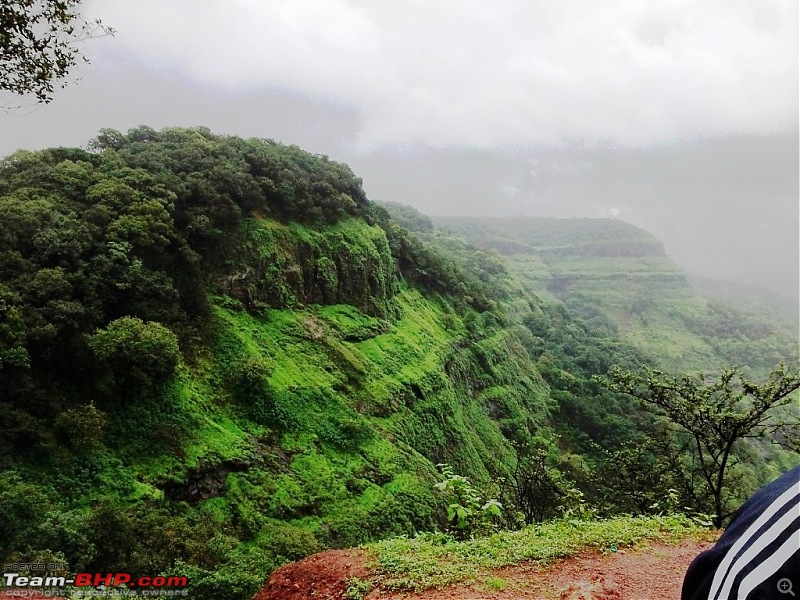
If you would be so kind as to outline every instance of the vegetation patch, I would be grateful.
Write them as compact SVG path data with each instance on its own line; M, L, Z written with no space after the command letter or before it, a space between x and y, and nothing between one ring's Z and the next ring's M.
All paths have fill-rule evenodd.
M432 587L441 588L466 580L485 581L485 571L532 560L543 562L574 555L585 549L595 549L601 552L612 552L649 541L674 542L687 537L708 537L709 531L684 515L620 517L602 520L589 520L566 518L530 526L518 531L498 533L487 537L459 541L445 534L424 534L411 538L398 538L367 545L366 549L376 555L378 572L375 584L386 589L420 591Z

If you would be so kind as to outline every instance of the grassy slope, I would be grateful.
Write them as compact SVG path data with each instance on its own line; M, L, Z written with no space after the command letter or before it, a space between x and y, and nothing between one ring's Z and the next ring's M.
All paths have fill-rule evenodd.
M429 459L451 462L485 480L490 472L502 472L510 459L507 441L483 408L483 395L469 397L460 381L447 378L446 363L463 358L452 347L464 332L443 329L443 306L407 289L396 296L396 306L401 316L391 323L363 315L349 305L313 307L302 310L270 310L261 318L219 306L216 311L222 325L215 360L216 372L206 375L221 380L231 365L253 358L264 362L269 372L269 381L279 402L285 402L284 423L269 419L271 427L248 424L252 435L278 434L279 450L293 457L286 472L280 475L277 487L267 478L256 485L276 488L273 495L286 498L286 505L275 505L270 512L289 517L301 517L307 512L320 512L318 516L304 518L307 525L335 513L355 529L361 521L358 509L375 503L399 485L398 477L409 490L428 487L433 473ZM513 359L504 334L499 333L480 342L491 352ZM546 392L539 383L540 405L514 406L528 418L541 420ZM252 408L232 405L218 409L224 415L243 413L253 417ZM355 486L365 489L355 496L344 484L355 477ZM350 544L369 532L362 530L362 534L344 537ZM465 367L480 373L480 367L466 359ZM201 431L197 440L213 439L209 431ZM493 373L481 373L491 381L497 378Z

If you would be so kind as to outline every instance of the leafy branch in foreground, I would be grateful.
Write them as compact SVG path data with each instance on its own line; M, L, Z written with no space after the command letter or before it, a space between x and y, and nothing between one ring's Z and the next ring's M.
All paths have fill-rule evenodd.
M643 367L643 374L635 374L616 367L611 370L608 378L598 378L600 382L613 391L627 394L652 407L689 436L694 457L687 480L699 479L700 486L688 486L689 493L700 508L705 504L705 496L711 496L715 525L720 526L730 513L727 506L726 477L733 462L732 453L737 442L745 438L770 436L774 438L780 433L798 427L797 421L792 423L774 418L776 409L796 401L792 394L800 387L800 376L782 363L772 370L765 382L760 384L750 380L735 366L724 370L716 380L708 381L704 373L675 377L654 369Z
M34 94L38 102L46 103L51 102L56 83L66 77L80 61L88 62L88 58L82 56L78 44L88 39L104 35L113 34L113 30L98 21L88 22L81 19L78 8L81 0L18 0L14 2L0 2L0 89L20 95Z

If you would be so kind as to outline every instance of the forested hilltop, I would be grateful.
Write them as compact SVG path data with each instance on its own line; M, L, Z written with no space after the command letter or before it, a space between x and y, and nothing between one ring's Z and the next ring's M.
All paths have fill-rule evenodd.
M408 207L376 205L368 200L357 177L343 164L268 140L215 135L205 129L138 129L123 133L105 129L87 147L17 152L0 162L0 556L4 562L65 562L72 571L186 575L197 598L241 599L251 596L276 566L328 547L350 546L383 537L442 528L467 536L478 522L447 511L453 500L433 488L441 480L459 483L461 475L504 508L487 515L481 527L514 527L564 514L659 513L666 497L697 512L709 512L711 494L686 471L681 437L630 396L597 379L616 365L632 371L645 366L717 371L757 348L756 375L797 351L772 329L739 328L733 338L726 332L739 314L699 321L707 338L722 345L690 362L663 361L618 326L611 314L566 287L541 286L496 252L471 245ZM798 460L794 451L763 445L737 445L735 482L726 501L731 504ZM639 249L659 259L658 244L643 233ZM660 304L653 298L642 314L654 320Z

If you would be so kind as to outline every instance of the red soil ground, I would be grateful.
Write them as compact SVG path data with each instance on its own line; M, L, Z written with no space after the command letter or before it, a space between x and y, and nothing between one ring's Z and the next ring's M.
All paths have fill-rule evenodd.
M329 550L309 557L298 562L286 565L273 572L266 584L252 600L303 600L307 599L320 600L326 599L335 600L345 600L344 594L347 587L347 579L354 577L362 579L369 577L370 571L365 565L366 556L361 550Z
M375 590L367 596L367 600L665 600L678 600L685 571L694 557L712 544L708 541L685 540L675 545L655 544L604 555L588 552L544 566L531 562L495 570L487 574L488 580L417 593ZM353 577L364 579L370 577L370 569L365 566L366 555L358 550L341 550L324 552L281 568L274 572L265 586L252 600L346 600L347 579Z

